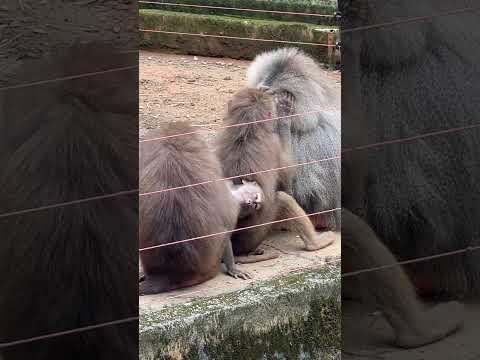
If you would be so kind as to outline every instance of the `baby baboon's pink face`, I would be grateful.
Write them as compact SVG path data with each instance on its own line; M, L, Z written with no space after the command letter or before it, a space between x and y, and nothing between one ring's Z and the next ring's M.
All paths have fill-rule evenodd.
M258 210L261 208L263 200L263 191L259 185L255 182L253 182L242 180L242 185L234 185L230 186L233 197L239 202L242 207L246 207Z

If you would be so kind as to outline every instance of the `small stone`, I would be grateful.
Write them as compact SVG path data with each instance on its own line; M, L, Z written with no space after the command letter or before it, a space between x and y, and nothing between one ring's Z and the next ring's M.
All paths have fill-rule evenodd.
M152 57L148 57L148 60L152 60Z
M198 61L198 57L196 56L194 56L194 60L197 61Z
M228 76L224 77L224 80L232 80L232 77Z
M190 83L194 83L197 81L194 79L188 79L187 82Z

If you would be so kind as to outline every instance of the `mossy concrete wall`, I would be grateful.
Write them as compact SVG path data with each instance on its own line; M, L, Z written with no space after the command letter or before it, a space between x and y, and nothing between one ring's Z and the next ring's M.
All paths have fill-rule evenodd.
M294 42L303 42L319 44L326 44L328 40L328 32L320 30L337 29L333 27L317 26L307 23L248 19L213 15L203 15L155 10L140 10L140 28L148 30L158 30L185 33L202 34L289 41ZM233 39L141 32L141 47L151 49L168 49L178 53L203 56L220 57L226 57L236 59L252 59L258 54L264 51L286 46L290 44ZM290 45L300 47L321 62L327 62L328 51L327 47L308 45ZM339 38L338 31L335 31L334 41Z
M280 359L289 360L340 359L341 333L341 301L340 264L309 271L282 276L271 280L255 283L246 289L213 297L194 300L183 304L166 306L159 310L141 309L140 320L140 360L162 359L179 360L187 359L218 360L226 359L239 360L261 360Z
M208 8L185 7L173 5L159 4L139 4L141 9L154 9L212 15L221 15L256 19L271 20L292 21L309 23L319 25L334 25L338 22L333 16L316 16L300 15L301 13L308 14L333 15L338 9L337 1L297 0L182 0L182 4L204 5L208 6L221 7L216 9ZM259 11L230 10L233 8L260 10L266 10L265 12ZM163 0L162 3L178 3L178 0ZM284 13L267 12L269 11L283 12ZM289 12L298 14L288 14ZM221 8L229 8L229 10Z

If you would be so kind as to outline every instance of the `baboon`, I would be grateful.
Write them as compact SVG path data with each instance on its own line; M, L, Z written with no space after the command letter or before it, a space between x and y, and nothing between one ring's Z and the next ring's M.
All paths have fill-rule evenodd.
M396 338L395 342L399 347L409 348L421 346L441 339L458 329L462 324L464 317L464 308L460 303L453 301L440 304L429 309L417 299L416 291L401 265L380 270L354 275L342 278L342 291L344 297L353 296L372 303L380 309L394 329ZM393 255L377 237L370 227L357 216L345 209L342 212L342 271L351 272L395 264L397 261Z
M235 228L240 206L231 194L225 181L206 184L140 197L140 224L139 241L142 248L184 240L189 238L227 231ZM204 282L218 274L223 259L229 275L245 279L249 278L248 274L235 268L229 233L198 240L142 251L140 255L145 278L140 283L140 295L152 294L190 286ZM187 135L142 143L140 150L140 192L144 193L182 186L223 177L218 160L197 133ZM155 137L173 135L192 132L194 128L183 122L168 124L150 134Z
M247 74L247 87L262 89L274 97L276 115L281 116L306 113L310 114L276 120L274 129L280 137L283 145L292 155L292 159L297 164L339 156L341 144L339 112L330 112L331 108L338 104L338 97L316 62L297 48L283 48L258 55L249 67ZM340 191L340 159L331 160L297 167L294 172L291 185L292 195L308 214L340 207L341 198ZM313 216L312 220L318 229L340 230L340 211L336 211L323 215Z
M138 84L137 53L124 54L101 43L90 43L71 47L37 60L24 60L10 77L12 85L27 84L31 81L47 80L117 68L125 70L23 87L0 90L0 130L0 156L2 167L0 174L0 214L128 191L122 195L17 214L0 218L0 274L0 344L133 317L130 322L30 342L0 349L3 360L35 359L40 360L73 359L131 359L138 356L138 307L138 201L136 191L138 184Z
M474 115L479 113L480 82L472 80L478 72L478 10L435 18L431 21L420 21L355 31L349 29L401 19L439 14L451 10L471 6L470 1L450 2L446 1L422 0L413 5L399 2L365 1L340 1L340 9L343 15L342 53L343 85L343 133L350 142L349 147L407 138L436 131L460 127L478 122ZM480 226L477 215L480 210L480 170L478 159L479 128L388 145L366 150L352 159L345 157L343 182L342 205L358 215L355 229L349 230L363 248L377 239L387 246L398 260L411 260L463 249L480 244ZM452 299L458 299L463 296L477 299L480 292L480 251L473 251L413 263L403 266L421 297L442 296ZM438 309L436 318L423 325L424 329L438 325L445 328L455 329L462 318L458 314L458 303L451 302ZM372 272L369 289L376 298L384 302L383 308L398 309L400 299L391 296L390 288L374 282L384 270L379 270L377 275ZM360 251L350 252L342 249L343 260L356 267L363 264L365 259ZM413 311L408 317L418 324L424 319ZM361 238L357 230L360 226L367 229ZM415 297L415 292L405 288L401 291ZM391 281L403 282L399 273ZM429 339L419 335L418 344ZM345 248L349 244L346 238L342 243Z
M290 165L289 153L284 147L271 121L246 124L251 122L270 118L276 114L272 97L261 90L245 88L237 93L229 102L225 121L227 125L242 124L246 125L225 128L220 135L217 144L217 153L222 166L224 175L228 177L254 173L243 177L244 181L257 183L263 193L261 205L253 214L239 219L236 227L241 228L287 218L307 215L288 192L291 192L291 173L289 168L266 172L260 172L274 168L281 168ZM236 232L232 236L232 246L238 262L255 262L277 257L279 254L264 254L259 245L265 240L266 236L272 229L287 228L299 234L305 244L306 250L316 250L332 244L332 239L317 236L309 217L304 217L294 220L287 221L273 225L262 226ZM237 184L243 180L237 178L233 182ZM241 256L255 253L256 257Z
M243 219L253 214L261 208L264 198L264 194L262 188L254 181L247 181L242 178L241 184L237 185L230 181L227 182L232 195L236 199L240 206L240 211L238 217L239 219Z

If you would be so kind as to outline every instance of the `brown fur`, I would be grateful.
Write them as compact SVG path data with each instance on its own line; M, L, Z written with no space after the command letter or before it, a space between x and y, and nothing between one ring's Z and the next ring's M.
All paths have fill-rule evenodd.
M135 191L131 194L0 218L0 320L0 343L28 338L126 318L138 316L138 289L137 280L138 258L138 200ZM138 89L138 69L123 71L0 92L5 106L0 108L0 153L2 170L0 174L0 213L33 208L134 189L138 187L138 99L134 92ZM0 349L2 360L112 359L124 360L138 357L138 321L125 323ZM126 55L97 43L62 50L48 58L22 61L17 73L9 77L19 83L28 83L31 73L41 80L114 68L137 65L137 54Z
M284 148L279 136L275 131L272 121L244 125L225 129L220 136L217 151L224 173L227 177L250 173L257 173L242 179L249 181L255 181L261 188L263 192L263 201L260 208L252 215L239 219L237 227L241 228L305 214L292 197L288 193L291 187L292 172L288 169L260 173L256 172L290 165L289 151ZM226 124L231 125L267 119L276 116L272 96L261 90L249 89L243 89L235 95L229 103L226 118ZM245 255L250 253L263 254L258 249L259 245L264 241L268 233L279 226L267 225L237 232L232 235L232 242L233 250L236 255ZM287 228L299 232L308 250L315 250L330 244L331 242L316 244L315 239L316 233L308 217L299 220L287 221L281 224L281 228ZM233 181L239 184L240 178ZM268 258L257 258L263 260Z
M213 183L140 197L140 248L148 247L229 230L235 227L239 209L228 188L224 182ZM229 235L226 234L140 252L145 278L140 284L140 294L156 293L194 285L211 279L219 272L222 259L229 244ZM141 167L140 188L141 193L187 185L222 177L220 165L214 155L209 151L205 143L197 134L143 143L140 150L140 163ZM152 137L165 136L193 131L191 127L185 123L173 123L151 133Z

